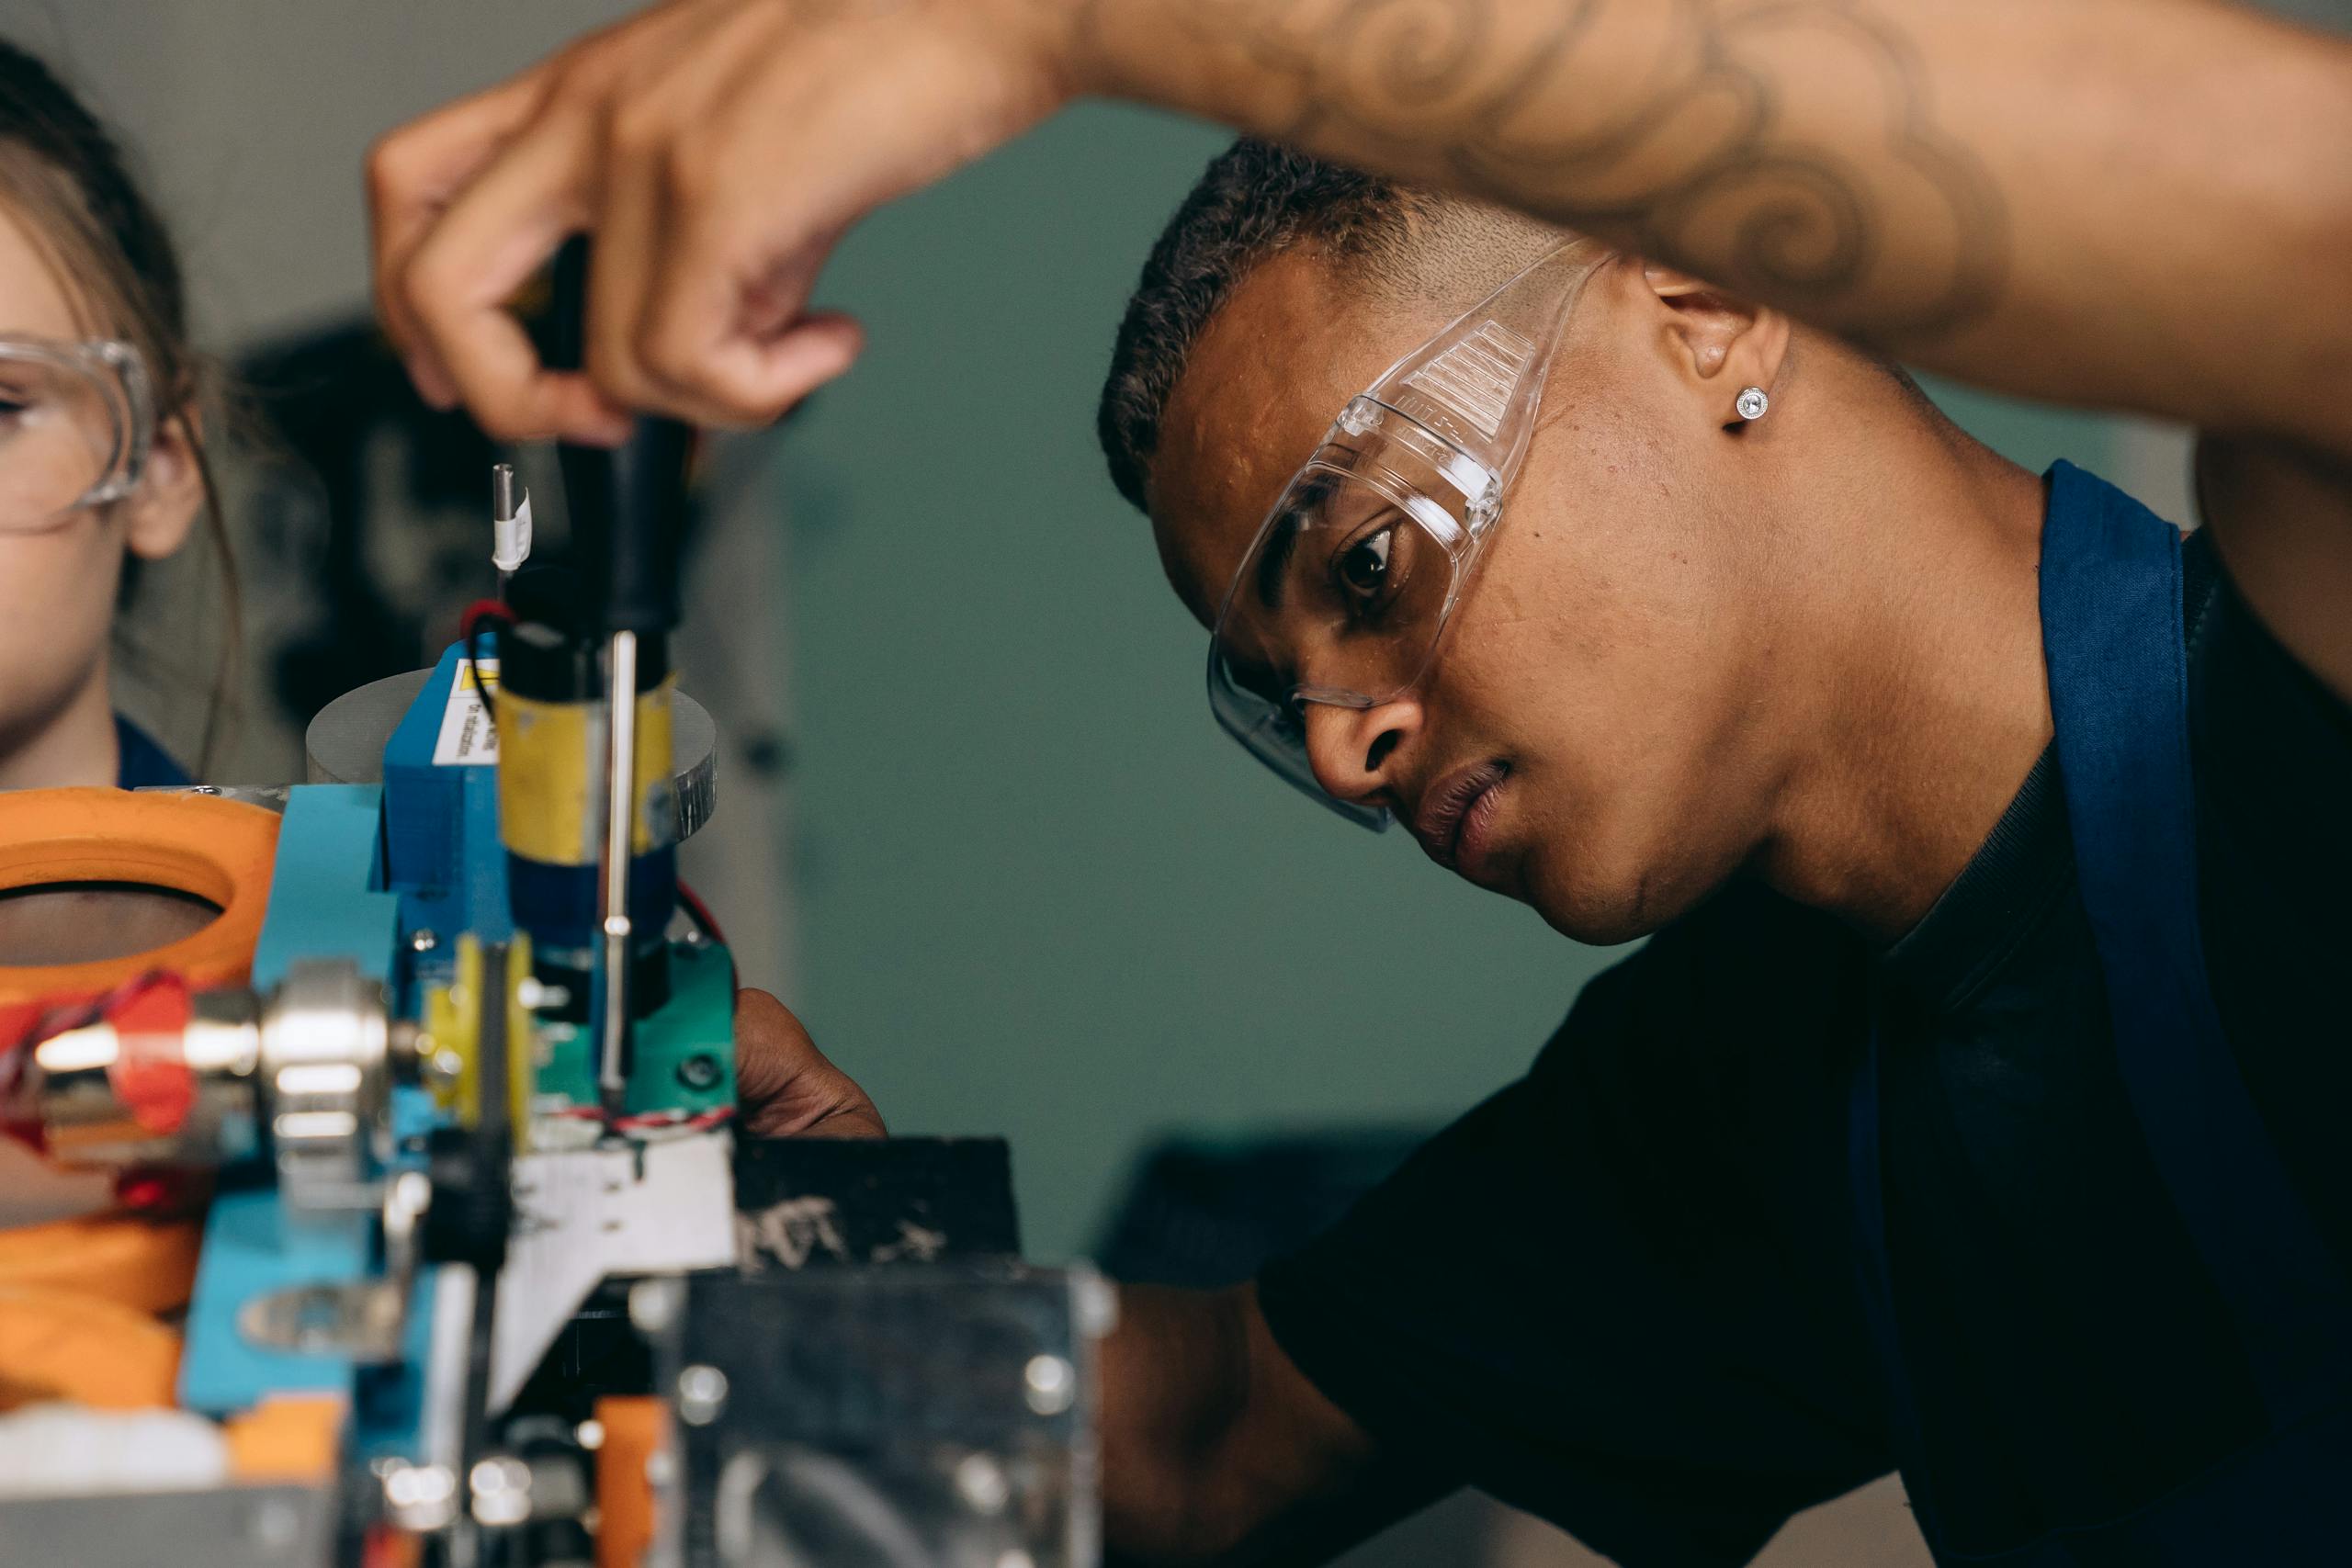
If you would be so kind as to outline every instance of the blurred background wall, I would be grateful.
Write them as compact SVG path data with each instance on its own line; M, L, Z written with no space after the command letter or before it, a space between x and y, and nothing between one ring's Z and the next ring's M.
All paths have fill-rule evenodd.
M751 973L780 988L904 1131L1001 1131L1012 1139L1032 1248L1060 1256L1087 1243L1116 1173L1146 1136L1173 1126L1438 1121L1520 1070L1605 955L1562 942L1531 915L1434 872L1400 834L1375 840L1292 801L1215 732L1200 693L1201 634L1163 585L1144 525L1114 493L1092 441L1093 403L1121 306L1152 237L1225 132L1127 107L1087 106L866 225L844 244L821 293L866 319L873 342L859 371L732 466L751 472L752 519L687 604L702 637L730 651L730 703L780 713L786 787L753 799L725 793L716 836L754 838L758 865L734 865L722 918L767 934ZM135 146L187 251L207 344L226 355L364 311L368 278L359 163L370 140L409 115L494 80L632 7L619 1L0 0L0 28L58 63ZM2156 491L2179 492L2178 447L2165 436L1972 397L1962 412L1998 444L2037 467L2062 451ZM272 640L302 615L300 542L288 563L248 570L248 664L256 687ZM280 779L299 772L299 720L251 688L230 774ZM379 575L413 570L393 529L368 546ZM241 556L286 555L287 541L247 537Z
M722 761L721 813L700 854L754 980L777 987L903 1132L999 1132L1010 1137L1031 1250L1053 1258L1086 1247L1136 1151L1162 1131L1437 1123L1515 1076L1607 954L1563 942L1529 914L1436 873L1400 834L1377 841L1292 799L1216 734L1201 696L1202 635L1162 584L1144 525L1113 492L1091 440L1094 399L1121 305L1151 238L1225 132L1151 112L1088 105L869 223L845 243L820 294L867 321L866 362L779 433L729 452L730 509L689 598L684 680L758 745ZM354 319L368 290L359 162L369 141L402 118L494 80L629 6L619 0L0 0L0 32L51 58L133 141L187 250L208 343L226 353ZM2184 444L2178 433L1939 390L1965 423L2025 464L2069 455L2185 517ZM240 549L274 563L251 583L251 638L261 649L303 617L303 542L248 536ZM244 739L225 777L297 776L299 724L258 683L247 691ZM384 574L411 570L397 528L373 542ZM2342 4L2309 0L2306 14L2342 18Z

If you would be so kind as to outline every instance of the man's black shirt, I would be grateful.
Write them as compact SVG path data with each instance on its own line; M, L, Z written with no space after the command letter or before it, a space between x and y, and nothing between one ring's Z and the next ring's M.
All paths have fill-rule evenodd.
M1861 1308L1845 1117L1874 986L1881 995L1884 1190L1894 1286L1951 1546L1983 1552L2130 1511L2237 1450L2263 1429L2263 1413L2211 1285L2155 1172L2120 1078L2053 758L2045 753L1983 848L1916 930L1882 955L1838 922L1749 885L1729 887L1590 985L1529 1074L1437 1137L1330 1233L1263 1275L1260 1294L1275 1337L1314 1383L1381 1440L1554 1521L1627 1565L1743 1563L1792 1513L1892 1469L1886 1391ZM2338 1129L2352 1101L2352 715L2258 625L2197 537L2188 542L2186 594L2202 927L2211 987L2232 1049L2284 1162L2336 1255L2352 1268L2352 1164Z

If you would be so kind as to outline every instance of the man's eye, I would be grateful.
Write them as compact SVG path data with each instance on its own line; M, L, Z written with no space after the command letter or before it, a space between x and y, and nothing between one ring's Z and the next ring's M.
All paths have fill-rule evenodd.
M1387 607L1400 592L1412 567L1404 525L1395 520L1350 542L1332 563L1336 585L1351 614L1359 617L1373 615Z
M1396 528L1392 525L1355 541L1342 554L1338 567L1342 583L1351 596L1363 601L1377 601L1386 585Z

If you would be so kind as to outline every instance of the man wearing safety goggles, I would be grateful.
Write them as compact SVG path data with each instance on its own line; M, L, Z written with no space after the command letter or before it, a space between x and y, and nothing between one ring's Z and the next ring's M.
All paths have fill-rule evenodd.
M1728 292L1559 231L1245 141L1215 164L1148 265L1114 356L1101 427L1120 488L1149 514L1170 581L1212 631L1207 695L1218 724L1285 782L1359 824L1404 824L1430 858L1587 941L1656 940L1590 988L1532 1074L1437 1139L1332 1233L1262 1274L1245 1314L1303 1408L1392 1461L1443 1464L1627 1562L1740 1562L1791 1513L1899 1464L1931 1542L2059 1563L2053 1531L2133 1562L2322 1561L2232 1482L2196 1486L2277 1409L2352 1408L2352 1180L2325 1113L2352 1082L2345 998L2352 709L2264 626L2212 553L2074 467L2032 476L1963 435L1893 365ZM2181 1485L2230 1516L2219 1531L2155 1499ZM1409 971L1411 933L1370 964Z
M1628 1566L1744 1563L1797 1511L1895 1470L1938 1558L2015 1565L2337 1563L2352 1525L2352 1172L2339 1126L2352 1094L2352 50L2227 6L2162 0L1894 0L1788 6L1472 0L1323 6L1133 0L795 8L708 0L662 7L393 138L377 163L381 299L425 390L504 429L609 435L623 403L714 420L767 419L855 357L854 327L800 306L832 240L872 206L1089 91L1204 113L1396 179L1246 141L1214 164L1156 249L1120 335L1101 425L1121 491L1148 513L1170 580L1208 628L1216 721L1289 782L1360 822L1401 821L1433 858L1586 941L1653 940L1588 989L1528 1075L1439 1136L1322 1239L1228 1292L1127 1291L1102 1368L1105 1537L1136 1562L1305 1561L1464 1483L1539 1513ZM2204 530L2192 539L2075 467L2026 473L1961 434L1897 370L1839 332L2001 389L2194 422ZM769 998L740 1017L748 1121L767 1131L876 1131L874 1109ZM606 247L584 377L539 367L498 307L568 226ZM1352 973L1301 975L1346 1013L1377 1005L1442 946L1405 928ZM1605 246L1398 178L1589 228Z

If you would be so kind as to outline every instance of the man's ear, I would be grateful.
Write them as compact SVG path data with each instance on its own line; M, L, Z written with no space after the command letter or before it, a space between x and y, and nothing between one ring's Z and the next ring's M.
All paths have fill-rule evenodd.
M1752 386L1772 392L1786 358L1790 337L1790 320L1777 310L1758 306L1694 277L1660 265L1645 265L1643 280L1667 310L1669 333L1688 374L1717 423L1737 423L1733 402L1743 389Z
M201 416L191 408L159 420L149 452L146 468L139 487L121 503L126 522L125 544L137 557L159 560L180 549L207 498L203 465L198 461L201 434Z

